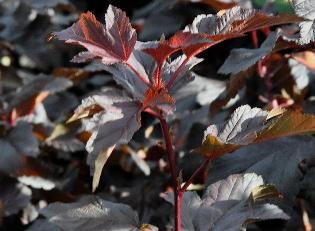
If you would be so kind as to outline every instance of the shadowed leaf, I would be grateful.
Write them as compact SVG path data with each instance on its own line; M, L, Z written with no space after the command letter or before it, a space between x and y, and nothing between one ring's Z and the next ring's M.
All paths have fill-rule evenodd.
M208 188L201 199L196 192L187 192L184 194L182 210L182 228L186 231L206 231L210 230L219 231L223 230L236 231L244 229L247 224L257 220L280 219L287 219L289 218L280 208L275 205L264 203L260 203L250 202L250 197L253 190L260 186L261 188L264 183L262 178L255 174L234 174L225 179L212 184ZM168 194L167 200L173 204L173 199Z
M47 222L52 223L63 230L75 231L76 229L95 231L104 231L133 230L135 231L140 229L141 225L137 213L132 210L129 206L123 204L113 203L102 199L96 196L86 196L81 198L78 202L65 204L58 202L50 204L50 205L39 212L46 218Z

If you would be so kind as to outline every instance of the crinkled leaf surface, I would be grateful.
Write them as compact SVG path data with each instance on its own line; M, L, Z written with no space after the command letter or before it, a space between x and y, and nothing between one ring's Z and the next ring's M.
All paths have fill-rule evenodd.
M131 26L128 18L124 12L117 8L110 5L105 16L106 26L104 27L100 22L96 20L95 16L90 11L81 15L80 20L69 28L60 32L55 32L54 34L58 39L63 40L67 43L71 43L78 44L86 48L88 51L80 53L72 61L79 62L83 62L97 57L102 59L103 64L112 64L127 61L133 49L136 42L136 32Z
M261 132L259 134L255 142L260 142L277 138L285 136L290 136L309 133L313 133L315 130L315 116L310 114L304 114L298 111L288 111L277 117L269 126L268 126Z
M302 160L310 158L314 155L313 149L314 151L315 140L311 137L289 137L252 145L248 146L238 150L229 155L225 155L217 159L210 165L208 183L212 183L216 181L224 178L232 174L245 172L254 173L261 175L265 183L271 184L275 184L278 190L289 199L292 199L294 195L298 192L300 185L299 186L300 180L304 177L299 167L299 164Z
M236 109L233 113L228 121L223 124L215 125L210 125L206 130L204 134L204 139L203 144L199 150L202 153L207 153L206 155L210 158L214 158L228 152L234 151L243 145L247 145L253 142L257 138L257 133L265 127L264 123L269 113L258 108L252 108L248 105L244 105Z
M118 90L97 95L94 95L85 99L75 113L81 114L85 108L91 108L91 105L97 106L101 108L99 112L93 115L93 117L87 120L85 124L86 129L92 132L92 134L87 143L86 148L89 153L87 161L91 168L91 173L93 176L93 190L95 190L98 184L102 169L112 151L117 144L122 143L128 143L134 134L140 127L140 120L141 104L137 101L122 95Z
M170 85L168 90L164 88L164 92L159 89L159 95L155 90L154 86L144 83L136 74L133 70L125 64L119 63L109 66L102 65L104 69L112 73L116 82L120 84L132 94L136 99L143 100L145 105L154 107L156 106L166 112L171 112L174 108L174 101L172 97L176 97L182 93L177 94L178 91L194 80L195 74L189 70L202 61L202 59L195 58L193 57L186 62L187 55L182 55L173 60L165 62L161 69L161 78L163 83L167 84L180 66L184 62L184 66L175 81ZM148 44L140 43L138 41L136 48L133 52L128 61L147 82L153 82L154 69L156 68L156 64L152 57L140 50L139 49L156 45L155 43Z
M310 82L312 82L315 77L315 73L309 69L304 65L293 59L289 59L289 65L291 68L291 74L293 77L299 90L301 90L308 86Z
M306 44L311 42L315 40L315 22L314 24L315 16L315 12L314 8L315 2L314 0L294 0L292 1L294 10L297 15L306 19L305 21L299 24L300 28L300 37L298 41L301 44Z
M245 227L247 222L254 220L281 219L287 219L289 218L281 209L274 205L270 204L266 204L250 203L249 199L251 192L254 188L264 184L263 179L259 176L250 172L249 174L240 174L232 175L225 179L210 185L201 199L196 192L187 192L184 194L182 211L183 230L192 231L219 231L223 230L236 231L240 230ZM172 203L172 199L168 198L166 199Z
M85 196L77 202L68 204L57 202L51 204L40 212L49 222L54 224L63 230L67 230L72 231L80 229L80 230L101 231L116 231L120 230L133 231L140 230L140 225L138 215L127 205L109 202L102 199L96 196Z
M186 26L185 31L189 31L193 33L204 33L212 35L240 33L242 34L251 31L257 30L266 27L290 23L300 22L302 20L298 17L293 15L286 14L275 16L269 15L259 11L251 9L246 9L236 6L232 8L225 11L221 11L216 15L208 14L210 15L199 15L196 17L191 25Z
M304 114L298 111L290 111L280 112L272 111L268 112L258 108L251 108L247 104L236 109L226 123L217 125L210 125L205 132L203 144L197 151L203 153L209 158L215 158L226 153L234 151L242 146L265 141L285 136L289 136L309 133L315 131L315 116L308 114Z

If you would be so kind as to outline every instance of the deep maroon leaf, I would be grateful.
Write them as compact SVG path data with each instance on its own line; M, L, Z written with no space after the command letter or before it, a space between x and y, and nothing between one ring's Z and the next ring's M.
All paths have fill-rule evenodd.
M112 64L127 61L136 43L136 32L131 26L128 18L124 12L117 8L110 5L105 16L106 25L105 26L100 23L90 11L81 15L79 21L74 24L70 27L60 32L55 32L54 34L58 39L63 40L67 43L79 44L87 49L89 51L78 54L80 55L74 57L74 61L79 62L83 62L95 58L101 58L104 64Z

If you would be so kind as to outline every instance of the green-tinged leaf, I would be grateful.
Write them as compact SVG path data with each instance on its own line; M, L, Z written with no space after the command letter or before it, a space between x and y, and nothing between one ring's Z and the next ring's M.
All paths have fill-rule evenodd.
M274 0L273 2L277 11L281 13L293 13L293 9L291 5L290 0ZM262 7L269 1L263 0L253 0L254 4L261 8Z
M210 125L206 130L204 134L204 139L202 145L196 151L203 154L207 156L207 158L213 159L222 155L226 153L234 151L242 146L247 145L253 142L257 137L257 133L263 129L267 125L265 124L268 112L258 108L252 108L248 105L244 105L236 109L231 116L228 121L221 124Z
M142 224L140 230L141 231L158 231L157 227L155 227L149 224Z
M68 132L68 128L62 124L57 124L54 128L52 132L49 136L50 137L47 137L46 141L50 141L54 139L67 133Z
M252 191L250 195L252 202L254 202L267 199L273 198L277 198L281 197L281 194L280 194L275 186L276 185L267 184L265 185L261 185L256 187L252 189Z
M231 116L226 122L221 124L211 125L206 129L203 142L201 146L194 151L204 154L207 158L212 159L216 158L226 153L234 151L243 146L264 141L275 139L280 137L304 134L315 132L315 116L297 111L286 111L279 109L268 112L258 108L251 108L247 104L236 109Z
M95 168L93 175L92 190L94 193L97 187L98 187L100 178L101 176L102 170L104 166L111 154L115 147L115 145L114 145L105 150L97 155L99 156L97 156L94 164Z
M198 152L206 154L208 158L209 158L213 159L226 153L232 152L236 150L241 147L241 145L235 144L227 144L220 141L219 141L217 137L211 135L207 135L207 136L203 143L201 147L196 150L196 152Z
M257 138L254 142L260 142L277 138L285 136L291 136L295 135L311 133L315 132L315 116L310 114L304 114L298 111L288 111L279 116L278 116L276 120L262 131L259 133Z

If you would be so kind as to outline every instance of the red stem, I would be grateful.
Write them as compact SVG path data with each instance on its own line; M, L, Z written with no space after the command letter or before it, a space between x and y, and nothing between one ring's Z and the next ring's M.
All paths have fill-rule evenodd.
M148 85L149 83L149 81L140 74L130 63L126 62L124 63L140 78L144 83Z
M155 78L154 76L156 86L159 88L161 85L161 65L159 64L156 68L154 74Z
M262 29L262 31L267 38L270 33L270 27L266 27Z
M158 117L160 121L161 126L163 133L164 138L167 151L168 159L170 166L171 173L173 182L174 197L175 217L175 231L181 231L181 203L183 195L183 194L180 190L180 184L178 184L177 177L176 162L176 158L174 150L172 146L172 140L166 120L162 117Z
M175 231L179 231L183 230L180 228L182 228L181 223L182 225L181 219L182 203L182 199L184 195L184 192L181 192L180 189L178 193L177 191L175 194Z
M172 146L172 140L166 120L161 116L156 116L160 121L161 126L163 133L164 138L168 156L173 183L174 192L174 196L175 218L175 231L181 231L181 219L182 199L183 197L185 192L191 183L192 183L196 176L198 176L207 166L210 161L210 159L205 159L203 163L199 166L188 180L184 185L185 186L181 187L180 182L178 182L176 166L176 158L174 150Z
M259 60L256 66L256 70L258 74L261 78L264 78L265 74L264 71L263 60ZM252 31L251 33L251 37L252 43L254 48L257 49L259 46L259 42L257 34L257 31Z
M205 159L201 165L196 169L192 175L186 182L180 190L181 193L184 193L191 184L195 178L197 176L205 170L205 169L208 165L210 161L210 159Z
M177 180L176 163L176 158L175 153L172 146L172 139L169 130L169 128L165 119L161 117L159 117L160 122L164 138L169 161L171 173L173 181L174 187L174 191L178 190L177 189Z
M254 47L254 48L258 48L259 47L259 43L257 33L257 31L252 31L251 33L251 37L252 43Z

